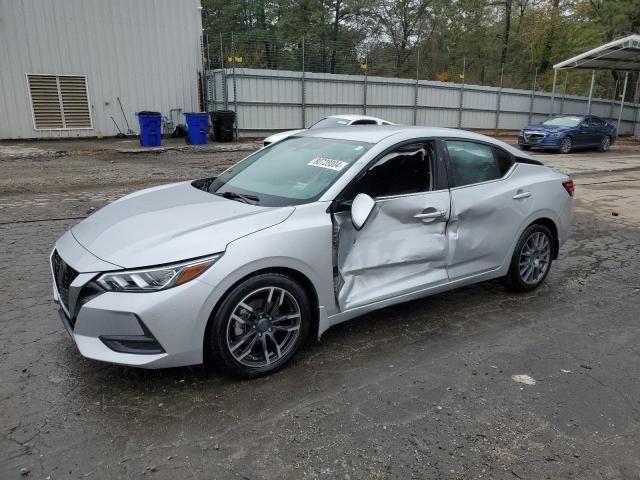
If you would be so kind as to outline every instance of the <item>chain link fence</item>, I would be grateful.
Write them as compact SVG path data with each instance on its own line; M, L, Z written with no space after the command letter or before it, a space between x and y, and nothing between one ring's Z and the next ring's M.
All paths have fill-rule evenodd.
M436 81L498 87L550 91L553 75L552 68L542 71L534 65L526 66L509 62L509 56L504 64L488 61L479 54L450 56L426 45L395 45L375 39L362 39L358 42L322 40L311 36L285 40L277 39L274 34L251 31L206 36L204 45L205 63L208 69L239 67L246 68L357 75L366 75ZM569 70L559 74L557 89L559 95L587 95L590 87L591 71ZM593 97L620 99L621 89L619 78L615 72L597 71ZM630 87L634 101L638 92L636 78ZM511 57L517 57L519 52L511 52Z
M360 39L356 41L331 41L307 36L296 39L280 40L272 34L252 31L205 36L203 48L205 67L209 71L208 108L239 108L239 122L243 122L242 113L262 102L269 92L264 92L261 98L244 90L257 88L257 83L249 87L248 77L260 77L261 73L273 76L277 71L286 76L295 71L300 79L298 87L285 78L262 79L274 88L276 84L287 85L291 94L301 106L302 119L281 123L273 129L306 127L318 115L348 112L388 115L393 107L403 107L405 113L395 115L397 123L420 123L419 109L430 108L457 109L457 120L436 120L443 125L492 129L511 128L503 121L512 114L529 112L526 118L536 120L551 113L551 103L544 98L551 91L553 68L542 71L534 66L514 65L508 61L503 65L464 55L454 57L424 45L395 45L375 39ZM376 103L371 94L374 84L382 79L407 79L421 85L425 82L439 82L441 90L454 90L460 92L445 105L438 107L437 103L423 103L423 87L416 86L414 95L403 86L402 92L414 102L413 114L408 114L409 104L403 105L390 93L387 110L383 109L381 96ZM575 96L588 96L592 71L568 70L558 73L553 113L586 113L586 100ZM591 112L615 122L620 112L621 88L615 72L597 71ZM311 79L314 74L350 75L344 84L359 83L358 100L337 102L332 110L330 101L316 100L317 111L313 110L312 87L319 91L319 78ZM635 127L635 105L630 105L623 119L625 132L633 131ZM465 122L465 114L470 118L494 113L495 121ZM504 98L494 89L517 89ZM633 101L637 104L637 77L633 82ZM284 97L270 102L274 106L288 103ZM224 72L215 83L210 73L214 71ZM487 87L485 98L480 98L482 90L477 87ZM332 97L325 92L321 94L326 100ZM516 96L521 97L517 103L511 100Z

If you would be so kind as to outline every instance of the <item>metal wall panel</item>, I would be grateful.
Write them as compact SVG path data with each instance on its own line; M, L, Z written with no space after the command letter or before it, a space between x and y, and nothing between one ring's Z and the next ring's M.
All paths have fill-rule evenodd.
M476 87L465 86L463 98L463 108L473 109L490 110L495 111L497 107L497 103L498 95L497 90L485 91L481 90Z
M200 0L61 0L50 1L34 0L0 0L0 117L0 139L94 136L99 132L105 135L114 135L118 132L110 116L126 131L126 125L116 98L121 99L128 122L134 130L138 129L135 111L156 110L168 116L170 109L198 111L198 72L202 70L200 39L202 30ZM26 77L27 73L65 75L86 75L94 129L87 130L34 130Z
M501 111L510 112L525 112L528 114L531 99L530 95L513 94L512 92L503 91L501 98Z
M236 69L236 85L238 89L238 128L254 134L267 131L301 128L303 113L308 126L323 117L336 114L361 114L365 113L401 124L413 125L415 117L417 125L459 127L461 91L463 93L462 128L491 130L497 128L501 130L518 130L527 125L530 118L533 123L540 122L548 116L551 105L551 94L547 92L536 92L531 113L531 91L470 85L465 85L419 80L416 103L416 80L354 75L336 75L317 73L305 73L303 106L303 81L301 72L243 69ZM555 95L554 112L583 114L586 110L587 98L571 95ZM636 110L632 104L625 104L621 133L630 133L633 129ZM593 99L592 113L608 119L612 101L604 99ZM230 108L233 108L232 98L233 86L233 70L225 69ZM611 114L616 122L620 104L615 104ZM222 77L222 71L216 71L216 80ZM500 98L499 114L496 108L499 94ZM223 105L221 96L215 107ZM223 89L221 85L216 87L219 92Z
M442 87L434 86L432 82L422 82L421 80L418 95L418 105L449 108L458 106L460 99L460 87L455 85L447 85Z

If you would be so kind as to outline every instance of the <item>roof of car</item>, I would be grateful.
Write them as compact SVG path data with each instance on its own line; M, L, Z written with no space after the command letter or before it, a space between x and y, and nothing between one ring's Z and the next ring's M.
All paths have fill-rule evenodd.
M447 128L394 125L384 126L376 126L360 125L347 128L334 128L314 129L306 130L295 135L296 136L315 137L332 139L357 141L375 144L391 136L404 134L404 136L409 133L411 137L420 138L452 138L468 140L475 140L490 143L500 147L519 157L529 158L527 154L516 148L492 137L487 136L470 131Z
M360 120L376 120L388 121L377 117L369 116L365 115L349 114L339 114L335 115L332 115L325 118L336 118L343 119L351 121Z

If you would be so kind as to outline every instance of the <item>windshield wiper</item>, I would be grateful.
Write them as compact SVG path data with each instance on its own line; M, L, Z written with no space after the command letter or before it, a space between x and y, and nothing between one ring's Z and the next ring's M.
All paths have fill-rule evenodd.
M229 191L221 193L215 193L215 195L221 196L228 199L235 200L250 204L252 202L258 203L260 200L258 196L247 194L242 194L235 192Z

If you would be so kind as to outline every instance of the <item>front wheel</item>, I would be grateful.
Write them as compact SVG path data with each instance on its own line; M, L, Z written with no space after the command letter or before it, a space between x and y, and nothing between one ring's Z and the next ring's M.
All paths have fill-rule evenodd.
M535 289L543 283L551 267L553 256L553 237L550 231L545 225L535 224L528 227L522 234L516 245L512 258L508 274L506 280L507 287L514 291L527 291Z
M275 273L267 273L254 276L237 285L226 297L211 320L212 324L209 329L208 344L210 356L215 365L236 376L246 378L253 378L273 373L284 366L296 353L308 338L312 320L310 303L306 292L296 281L286 275Z
M562 140L560 147L559 148L559 152L565 154L570 152L571 150L573 145L571 137L567 136Z
M610 149L611 145L611 139L609 136L605 136L602 140L599 146L598 150L601 152L606 152Z

